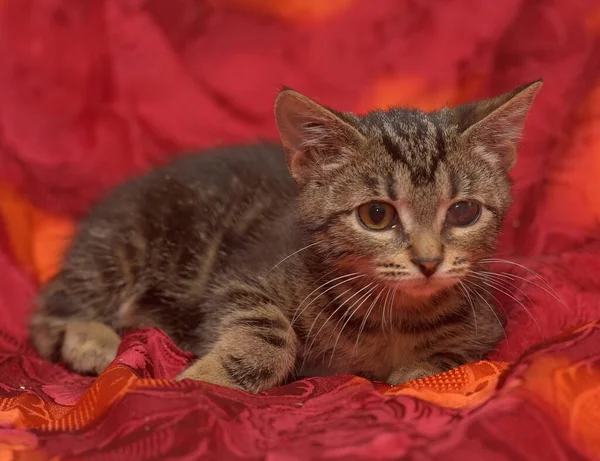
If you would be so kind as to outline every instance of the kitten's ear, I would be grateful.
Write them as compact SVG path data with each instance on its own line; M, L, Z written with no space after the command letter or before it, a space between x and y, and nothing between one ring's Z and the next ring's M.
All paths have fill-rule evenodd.
M470 103L460 106L455 109L461 136L465 139L477 154L482 155L494 162L498 162L507 170L513 167L516 161L517 148L528 112L533 101L542 86L542 80L540 79L520 87L510 92L492 99Z
M342 167L347 163L350 157L364 141L364 137L337 113L319 104L307 97L291 89L283 89L279 94L275 103L275 116L289 168L295 180L301 184L317 176L321 173Z

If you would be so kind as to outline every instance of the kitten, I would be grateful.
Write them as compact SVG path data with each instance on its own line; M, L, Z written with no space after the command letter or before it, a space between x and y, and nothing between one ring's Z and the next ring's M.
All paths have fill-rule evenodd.
M60 359L78 373L100 373L116 356L122 329L148 326L161 328L181 347L200 356L179 378L190 378L258 393L297 377L349 373L394 384L439 373L469 361L480 359L498 343L504 328L493 308L491 294L477 285L478 271L486 270L481 261L493 251L510 201L509 169L514 165L518 140L530 106L542 83L537 81L496 98L429 113L406 109L375 110L363 116L333 111L292 90L282 89L276 100L275 113L283 147L269 145L225 148L183 157L117 188L84 219L58 274L43 288L31 327L32 342L43 357Z

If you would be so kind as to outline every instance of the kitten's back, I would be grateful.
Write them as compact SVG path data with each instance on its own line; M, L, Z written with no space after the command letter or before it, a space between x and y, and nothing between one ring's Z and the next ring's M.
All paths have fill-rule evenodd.
M295 186L288 173L284 153L277 145L258 145L221 148L182 156L171 163L131 180L116 188L83 219L58 276L46 286L40 300L40 308L33 323L32 339L47 342L36 346L45 356L51 356L62 334L61 327L49 328L61 319L93 320L109 325L116 330L129 327L160 326L183 347L191 347L197 340L193 329L205 320L205 313L200 307L216 277L221 277L232 269L267 270L282 259L281 255L294 250L295 241L285 229L293 226ZM178 305L178 310L167 307Z

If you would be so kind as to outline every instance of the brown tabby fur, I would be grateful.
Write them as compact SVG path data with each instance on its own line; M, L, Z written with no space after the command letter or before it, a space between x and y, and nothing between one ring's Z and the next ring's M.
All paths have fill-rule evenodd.
M373 111L363 116L332 111L292 90L283 89L276 100L275 112L285 154L278 145L235 147L188 155L119 187L85 218L57 276L44 287L31 326L31 339L42 356L62 360L78 372L99 373L115 358L122 329L146 326L161 327L179 346L200 356L181 376L258 393L299 376L350 373L395 384L426 376L481 358L495 346L504 331L488 292L468 283L484 266L480 261L492 252L510 201L509 170L514 163L518 140L529 108L542 83L537 81L494 99L430 113L400 108ZM375 200L394 205L401 222L395 229L371 231L357 220L356 207ZM472 226L456 229L445 224L445 212L452 203L470 198L484 205L480 220ZM412 262L417 258L443 258L435 275L427 279Z

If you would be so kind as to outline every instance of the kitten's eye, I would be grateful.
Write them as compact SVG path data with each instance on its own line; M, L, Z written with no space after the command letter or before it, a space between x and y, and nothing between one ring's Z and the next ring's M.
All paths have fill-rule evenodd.
M394 222L396 217L396 212L393 206L386 203L378 202L373 202L364 204L358 207L358 215L360 220L365 227L372 230L384 230Z
M460 201L451 205L447 212L446 219L446 223L455 227L466 227L475 224L478 220L481 214L481 206L478 202L472 201Z

